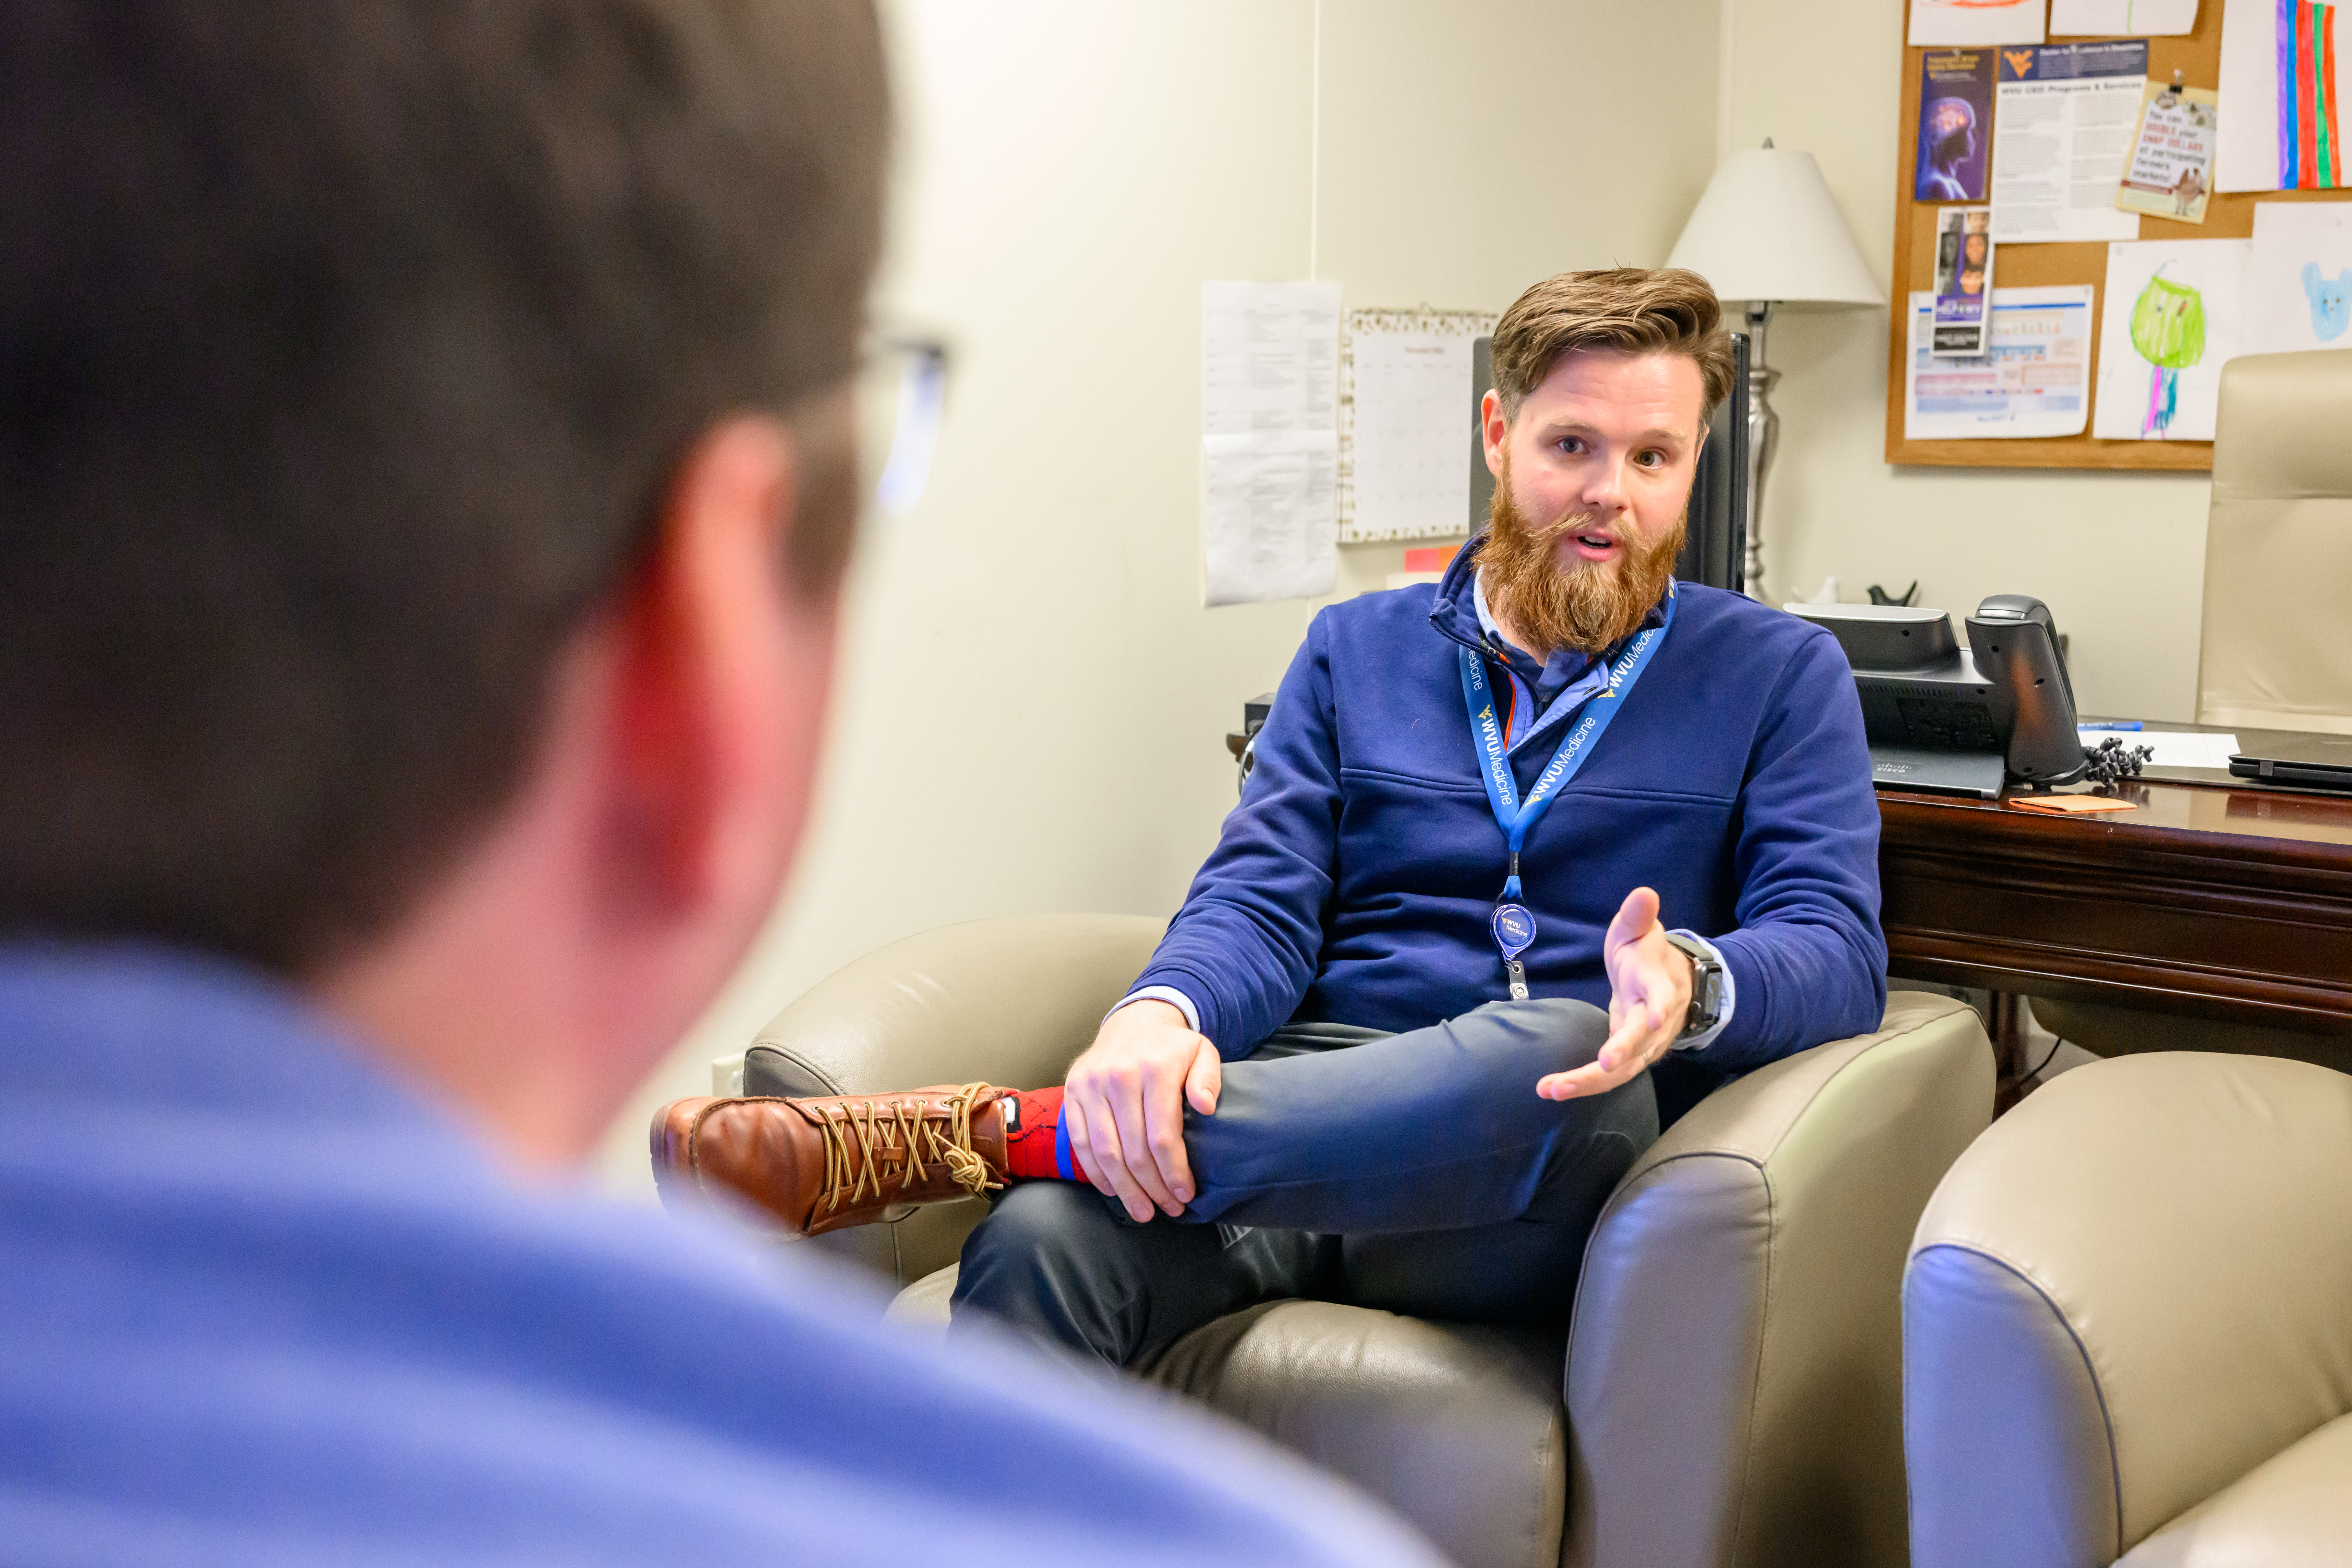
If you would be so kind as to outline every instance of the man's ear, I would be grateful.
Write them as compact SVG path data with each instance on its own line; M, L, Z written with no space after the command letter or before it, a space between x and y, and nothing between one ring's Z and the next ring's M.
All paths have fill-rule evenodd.
M772 416L744 416L721 423L700 437L679 464L666 496L656 545L631 582L617 616L606 874L609 890L646 914L676 917L709 901L744 896L721 885L744 873L781 879L782 857L796 835L814 727L805 712L812 681L821 690L830 668L801 671L797 666L829 654L831 604L809 605L785 582L785 536L799 501L801 466L791 430ZM824 622L818 648L808 647L800 623L814 612Z
M1499 479L1502 474L1508 430L1498 392L1490 389L1483 395L1481 405L1481 426L1485 460L1490 472Z

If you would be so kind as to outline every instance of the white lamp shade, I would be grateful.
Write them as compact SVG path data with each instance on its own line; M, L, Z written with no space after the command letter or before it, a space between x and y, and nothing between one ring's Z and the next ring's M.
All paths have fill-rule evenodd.
M1870 271L1817 164L1810 153L1766 148L1733 153L1721 163L1675 246L1667 266L1690 269L1706 278L1722 300L1837 305L1884 305L1886 297Z

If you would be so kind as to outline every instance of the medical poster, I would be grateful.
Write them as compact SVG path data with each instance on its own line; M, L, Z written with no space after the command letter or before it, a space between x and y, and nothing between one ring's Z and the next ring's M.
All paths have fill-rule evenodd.
M2221 366L2244 348L2244 293L2252 241L2233 239L2110 244L2105 277L2094 434L2099 439L2210 441L2215 426Z
M1922 202L1983 202L1987 195L1994 87L1994 57L1990 48L1931 51L1924 54L1914 197Z
M2211 167L2217 138L2218 105L2214 91L2148 82L2138 134L2115 204L2121 209L2196 225L2204 223L2210 193Z
M1936 301L1932 348L1938 355L1969 356L1985 353L1989 331L1989 300L1993 275L1994 253L1990 236L1990 208L1944 208L1939 214L1935 283Z
M1906 377L1905 437L1910 440L2060 437L2080 436L2085 427L2090 400L2091 331L2095 289L2085 286L2002 289L1992 293L1989 350L1974 359L1938 357L1932 353L1934 295L1922 291L1910 294Z
M2352 122L2352 32L2347 31L2346 5L2303 0L2230 0L2222 16L2220 93L2229 117L2220 142L2215 187L2225 193L2343 188L2348 169L2342 137Z
M2193 32L2198 10L2198 0L2052 0L2048 32L2056 37L2095 35L2177 36Z
M2045 36L2046 0L1910 0L1907 42L1911 47L1927 47L2042 42Z
M2263 353L2352 348L2352 204L2271 202L2257 204L2246 282L2247 317L2244 353Z
M2115 198L2126 173L2139 119L2147 72L2148 43L2141 39L1996 50L1999 62L1991 184L1992 239L2002 244L2136 239L2139 215L2117 210Z

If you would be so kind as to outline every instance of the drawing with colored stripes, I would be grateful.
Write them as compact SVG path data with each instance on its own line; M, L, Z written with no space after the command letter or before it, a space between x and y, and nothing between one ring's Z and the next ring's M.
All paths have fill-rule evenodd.
M2342 157L2335 67L2335 5L2305 0L2277 0L2279 189L2331 189L2342 185Z
M2352 98L2352 63L2337 33L2346 5L2331 0L2233 0L2223 12L2220 96L2231 108L2222 125L2215 185L2221 191L2335 190L2346 188L2347 160L2344 144L2347 100Z

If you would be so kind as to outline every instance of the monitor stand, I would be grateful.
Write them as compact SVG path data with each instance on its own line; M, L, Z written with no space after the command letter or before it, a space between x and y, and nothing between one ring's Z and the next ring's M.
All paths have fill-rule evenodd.
M2003 753L1935 750L1874 744L1870 748L1874 785L1884 788L1959 795L1989 799L1998 798L2004 781L2005 763Z

